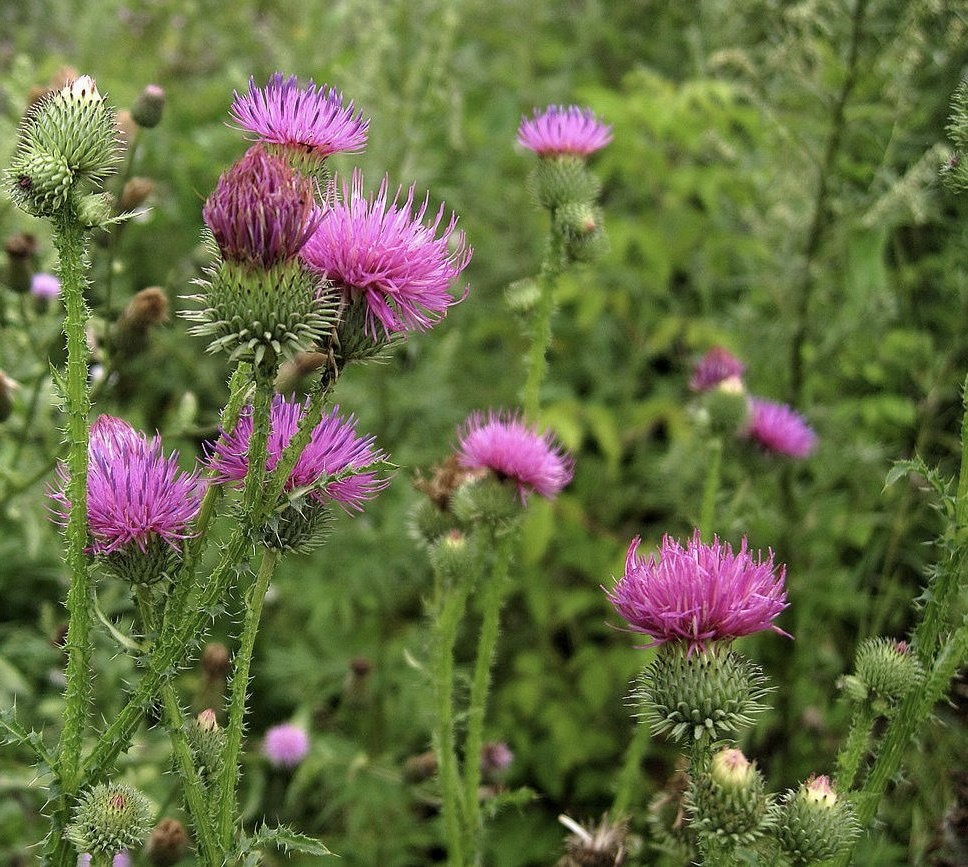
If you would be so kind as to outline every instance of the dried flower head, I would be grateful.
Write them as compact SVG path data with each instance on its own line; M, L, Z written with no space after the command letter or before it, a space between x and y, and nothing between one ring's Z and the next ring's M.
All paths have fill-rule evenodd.
M788 406L753 397L751 401L751 420L747 435L771 451L796 458L804 458L810 455L816 447L818 440L817 435L801 415Z
M321 159L338 152L356 152L362 150L366 142L368 122L362 116L362 112L355 112L353 101L344 106L342 94L334 89L315 85L311 79L307 87L301 87L296 76L287 77L277 72L272 75L264 88L256 87L254 79L250 77L248 93L235 92L231 112L232 117L243 129L254 133L265 142L309 153Z
M323 416L287 480L285 490L312 489L309 496L321 502L332 500L351 510L362 510L363 504L386 486L387 480L379 478L375 471L351 472L386 459L386 454L374 447L374 436L357 436L355 416L340 417L338 406ZM252 427L251 410L246 410L231 434L222 433L212 449L209 463L221 482L241 482L248 470L248 453ZM278 394L272 404L266 468L272 471L295 432L308 403L292 401ZM325 479L345 473L349 473L330 482Z
M184 473L178 468L177 452L165 457L159 436L148 439L122 419L102 414L95 422L90 431L88 486L88 527L92 541L91 552L98 555L108 555L121 550L134 548L143 553L160 542L175 550L189 534L189 526L197 514L203 487L195 473ZM50 490L59 522L66 524L69 510L66 488L68 473L62 464L58 469L61 485Z
M415 187L411 186L404 201L400 203L401 188L389 200L388 181L385 177L376 196L364 197L362 174L354 171L350 185L343 183L341 196L336 195L336 185L332 186L319 226L302 251L302 256L309 266L338 285L348 303L361 300L366 306L366 330L372 339L409 331L426 330L442 317L454 300L448 290L470 261L473 252L460 232L455 232L457 217L453 213L443 228L444 207L442 203L431 223L423 223L429 204L429 196L415 209Z
M736 379L741 379L745 371L745 365L728 351L722 347L717 346L710 349L695 365L689 387L693 391L703 392L714 388L727 380Z
M266 731L263 743L263 754L274 767L291 768L299 764L305 757L309 750L310 743L308 734L304 728L290 723L283 723L270 728Z
M527 425L520 416L509 413L492 411L485 415L475 412L459 429L458 459L460 466L470 470L489 470L500 478L509 480L517 486L522 502L533 492L549 499L555 497L571 480L573 473L573 460L563 452L550 432L540 433Z
M716 538L709 545L702 543L698 529L685 547L668 536L663 537L660 552L643 559L636 555L641 539L633 538L627 553L625 573L607 594L616 611L627 620L631 628L652 638L651 646L672 642L686 642L690 651L704 648L710 642L731 639L766 629L788 635L771 622L787 607L784 585L785 567L775 568L771 551L765 560L760 553L755 557L748 551L745 536L738 552Z
M517 138L519 144L543 157L570 155L584 157L606 146L612 139L611 127L598 119L592 110L573 105L565 107L552 105L543 110L535 110L532 118L522 118Z

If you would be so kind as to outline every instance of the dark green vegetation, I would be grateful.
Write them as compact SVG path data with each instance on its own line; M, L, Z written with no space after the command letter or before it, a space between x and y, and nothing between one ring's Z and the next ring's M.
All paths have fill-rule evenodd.
M393 485L358 518L344 518L324 550L286 563L270 598L256 656L250 755L241 791L250 819L281 818L321 838L350 865L426 863L439 855L433 787L404 780L404 761L428 748L432 707L423 601L430 591L430 569L406 531L412 475L448 454L456 426L472 409L514 405L524 379L525 325L504 301L506 286L537 271L545 226L524 185L532 160L512 145L521 113L549 103L587 103L614 126L614 142L596 158L612 252L562 283L542 415L578 459L575 482L554 504L532 503L499 652L488 738L507 741L516 754L507 785L532 789L536 800L504 808L490 824L492 862L501 865L551 863L561 847L557 813L593 820L610 807L632 726L625 703L629 680L653 656L620 630L599 586L620 570L629 537L687 536L698 521L710 452L686 387L692 361L716 343L745 359L752 392L794 404L820 433L819 452L803 463L790 462L727 442L714 531L736 543L743 534L787 564L791 607L779 622L797 641L766 635L745 642L776 688L773 705L745 746L776 790L830 769L850 718L835 686L864 637L906 635L939 527L931 492L914 477L883 488L891 462L918 454L950 475L957 466L961 384L968 369L968 205L937 187L948 101L968 58L968 6L960 2L608 2L540 3L470 0L273 2L17 3L0 0L0 164L6 165L27 93L67 63L96 77L101 91L122 108L152 81L169 94L165 119L138 141L132 174L153 178L152 210L95 252L94 298L118 311L138 289L160 284L175 305L198 273L201 202L243 147L225 123L232 90L278 69L338 86L371 117L370 144L361 158L337 157L338 168L363 165L370 187L388 170L392 184L416 182L456 211L475 250L468 297L436 329L398 348L386 364L348 370L337 395L401 467ZM24 385L0 438L0 708L13 702L37 728L60 722L60 653L55 646L64 588L59 539L47 520L41 473L59 438L47 379L34 422L23 424L39 365L4 331L0 368ZM175 317L124 363L97 407L159 432L189 461L214 427L228 371ZM964 685L956 681L952 706L942 706L881 813L884 824L858 852L858 864L942 863L942 820L958 793L957 757L966 755ZM0 861L9 862L43 834L42 794L23 755L0 751ZM292 717L312 726L313 751L291 779L268 771L254 748L265 727ZM641 863L652 863L645 812L674 770L675 751L659 739L649 744L631 807L633 831L645 837ZM167 741L149 732L132 758L138 783L162 805L175 779L164 775ZM129 675L104 637L99 645L98 705L110 720ZM123 621L129 603L122 587L101 583L100 607ZM0 199L0 235L38 228ZM58 325L54 314L37 319L35 340L51 341ZM188 671L179 684L187 697L201 692L202 676ZM53 269L51 244L41 237L43 270ZM349 674L355 659L369 660L369 674Z

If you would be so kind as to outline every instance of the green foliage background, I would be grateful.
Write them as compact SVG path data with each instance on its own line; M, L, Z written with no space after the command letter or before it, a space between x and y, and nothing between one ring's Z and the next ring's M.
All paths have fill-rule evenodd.
M717 343L745 359L753 393L793 403L819 431L820 449L805 463L788 463L738 442L727 443L715 531L736 544L743 535L788 565L790 644L771 635L746 641L776 685L775 708L746 744L777 789L830 769L848 718L835 686L863 637L906 634L938 527L930 496L914 481L882 487L891 463L916 453L951 472L958 447L961 384L967 369L968 244L964 204L936 187L949 99L968 60L968 7L960 0L874 0L857 7L844 2L586 0L523 3L506 0L354 0L315 2L168 0L22 3L0 0L0 163L6 164L28 91L66 63L94 76L115 105L128 106L146 83L159 83L169 95L164 122L139 141L134 172L156 181L150 212L123 230L113 285L115 309L145 285L162 285L176 304L198 272L202 201L245 144L226 123L232 91L279 70L336 85L372 119L366 154L334 158L339 171L362 164L368 182L415 183L455 210L474 249L469 296L437 328L397 349L386 364L347 371L337 395L401 466L393 486L360 517L344 519L321 553L286 561L259 639L244 800L251 820L275 814L320 837L349 864L425 864L440 857L432 788L403 779L404 760L429 748L430 704L424 607L430 570L407 533L407 512L418 496L407 481L448 454L457 424L473 409L514 405L524 374L525 326L503 301L507 284L536 273L547 218L531 205L525 182L533 157L513 144L521 114L550 103L586 103L614 126L614 142L596 158L612 249L603 262L570 275L561 285L543 417L578 458L575 482L554 504L533 503L498 657L489 738L508 741L516 757L507 784L532 788L535 800L502 810L491 822L491 861L499 865L550 864L561 849L557 813L592 820L609 808L632 725L625 703L628 681L651 656L615 624L600 586L620 571L629 538L689 534L698 519L709 450L686 387L692 362ZM15 701L39 724L57 725L59 653L52 644L65 584L57 537L47 522L39 480L0 511L0 706ZM214 424L227 372L173 316L98 408L160 432L190 460ZM951 770L967 753L963 684L918 749L857 864L938 863L942 818L957 794ZM0 752L0 859L9 864L42 834L41 794L15 751ZM9 482L29 479L58 442L54 406L22 431L23 401L0 431L0 461ZM288 781L263 767L256 743L265 727L291 717L313 727L312 755ZM640 863L652 863L645 808L674 771L675 752L655 741L640 772L631 825L644 840ZM161 801L166 790L163 740L149 732L131 773ZM102 640L98 699L108 719L130 674ZM16 379L31 379L22 336L4 333L0 366ZM0 199L0 231L40 231ZM120 588L101 585L101 608L123 617L127 603ZM348 681L349 662L359 656L374 664L364 684ZM103 292L107 255L95 252L95 300ZM180 684L191 695L200 677L188 671ZM43 265L53 270L51 245L42 239ZM56 315L38 323L54 339Z

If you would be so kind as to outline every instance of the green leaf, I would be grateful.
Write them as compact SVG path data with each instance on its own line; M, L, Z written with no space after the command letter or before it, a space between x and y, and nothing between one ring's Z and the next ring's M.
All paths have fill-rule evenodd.
M278 826L273 828L263 826L254 832L252 836L243 839L239 853L245 857L245 864L259 864L258 860L253 861L251 856L267 846L271 846L287 853L297 853L318 856L329 856L338 857L333 853L320 841L298 832L287 826Z

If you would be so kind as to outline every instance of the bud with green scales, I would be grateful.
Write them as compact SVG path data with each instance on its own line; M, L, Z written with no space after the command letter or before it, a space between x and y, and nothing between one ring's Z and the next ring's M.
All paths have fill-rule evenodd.
M749 726L766 707L761 700L767 695L766 680L759 666L722 644L710 644L701 650L691 650L681 642L661 646L655 659L639 676L632 690L631 699L638 715L650 724L654 733L667 735L681 744L712 744Z
M308 495L287 498L268 518L261 531L263 543L269 548L285 552L307 553L324 544L332 527L333 521L332 511L327 503Z
M456 528L456 519L450 511L442 508L430 498L420 498L411 509L408 518L408 527L411 537L423 545L433 546L443 537Z
M187 739L201 779L205 783L216 777L222 768L224 750L226 742L226 734L219 724L214 710L210 708L200 712L195 719L188 723L186 729Z
M897 642L891 639L881 637L868 639L858 647L855 662L855 674L844 677L843 686L848 696L857 702L870 701L877 712L884 712L906 697L923 680L923 670L915 655L910 650L906 642Z
M90 853L94 862L108 864L112 856L123 849L140 849L151 829L153 812L148 799L134 787L119 783L101 783L85 791L80 797L74 809L72 822L67 826L66 835L80 853Z
M588 170L583 159L574 155L563 154L556 156L542 159L529 175L528 185L537 202L543 207L549 210L555 210L569 203L590 203L596 200L601 190L601 183L595 175Z
M861 832L851 805L837 795L826 776L810 778L796 790L791 790L783 795L775 809L776 836L784 853L796 867L830 859L845 851Z
M458 584L470 578L473 574L474 562L476 558L475 547L465 534L456 529L443 536L430 548L429 555L434 572L448 585Z
M770 824L769 802L763 776L739 749L725 748L713 755L708 771L699 774L692 779L688 795L687 807L691 815L691 827L707 840L712 840L721 848L731 848L741 845L749 845L762 836Z
M748 429L751 419L751 406L741 380L737 377L730 377L709 390L703 392L699 398L699 412L701 419L708 427L710 433L717 436L736 436Z
M30 108L21 125L13 160L7 172L7 185L15 202L28 213L40 217L60 217L78 208L84 196L98 192L103 179L113 171L122 153L113 110L106 103L90 77L82 76L69 85L51 94ZM88 219L98 216L88 207Z
M482 523L499 528L509 528L523 515L523 504L514 485L493 475L463 483L453 494L450 503L451 510L455 518L463 525Z

